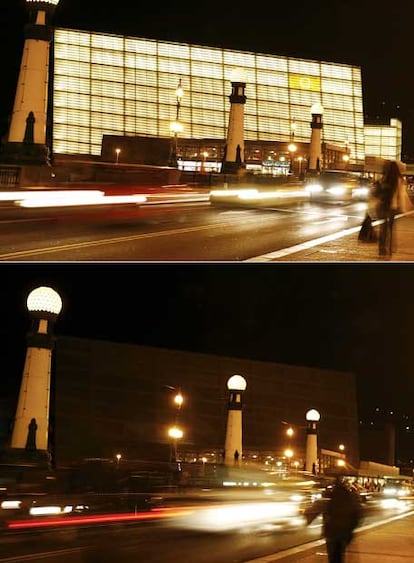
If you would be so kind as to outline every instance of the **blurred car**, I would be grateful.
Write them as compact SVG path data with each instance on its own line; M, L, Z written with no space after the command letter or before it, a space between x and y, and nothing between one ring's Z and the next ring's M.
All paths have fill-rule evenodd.
M311 201L316 201L338 203L346 203L354 201L367 201L372 187L368 179L363 177L359 174L343 171L326 170L317 175L309 177L305 181L305 189L309 194Z

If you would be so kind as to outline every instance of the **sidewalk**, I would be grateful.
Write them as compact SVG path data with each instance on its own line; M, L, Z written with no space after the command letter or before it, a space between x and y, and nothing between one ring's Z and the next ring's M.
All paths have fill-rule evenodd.
M347 551L345 563L407 563L414 560L414 537L413 533L414 523L414 511L389 519L385 524L362 526L356 533L354 538ZM303 552L303 548L294 548L278 553L253 560L247 563L327 563L327 558L324 539L312 543L312 547Z
M378 243L363 243L358 241L359 226L345 231L337 238L331 237L324 237L318 241L312 241L308 248L300 244L297 251L293 248L283 254L274 253L274 257L269 256L269 261L300 262L394 262L409 262L414 261L414 211L397 216L394 226L394 231L397 243L397 249L391 258L378 257ZM375 221L376 229L381 221Z

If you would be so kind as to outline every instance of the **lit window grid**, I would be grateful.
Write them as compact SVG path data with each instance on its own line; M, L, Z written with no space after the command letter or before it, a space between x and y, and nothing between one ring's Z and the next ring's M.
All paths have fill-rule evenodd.
M176 104L175 89L181 77L184 89L180 117L183 122L186 137L210 137L213 130L218 139L226 138L229 112L230 77L238 70L246 76L245 135L246 140L274 139L289 140L292 120L296 122L295 139L299 142L310 142L310 105L319 100L324 108L323 124L323 141L332 144L347 143L353 158L360 161L364 159L364 141L361 75L359 68L329 63L179 44L57 29L55 33L54 103L55 111L67 103L67 111L60 114L59 120L68 119L67 125L72 148L76 143L76 127L85 124L85 115L75 113L81 98L64 96L65 90L72 91L79 85L79 91L91 97L91 111L102 113L101 119L90 119L90 126L94 129L94 123L106 122L116 134L170 136L170 121L175 118ZM289 72L319 77L322 93L288 87ZM58 138L60 144L54 146L55 152L70 152L63 149L63 140ZM140 107L122 102L141 99ZM89 154L100 154L94 141ZM100 129L89 136L95 139L102 133ZM142 111L140 116L130 115L138 110ZM184 106L191 108L185 116ZM84 99L80 106L85 109L86 103ZM80 122L75 121L78 114Z
M397 160L401 160L402 140L402 132L401 123L396 120L391 120L391 126L365 126L365 151L368 156L373 156L385 159Z

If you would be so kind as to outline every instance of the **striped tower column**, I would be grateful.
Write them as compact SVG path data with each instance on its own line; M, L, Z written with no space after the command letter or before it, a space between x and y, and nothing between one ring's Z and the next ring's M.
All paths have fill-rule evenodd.
M241 464L242 456L242 400L243 394L247 386L246 380L241 375L233 375L227 382L227 387L229 392L228 409L227 422L224 452L224 465L231 466Z
M25 27L25 39L20 69L7 141L3 149L5 156L23 163L46 163L48 159L47 137L46 133L48 101L49 61L50 43L53 31L48 22L59 0L26 0L30 21Z
M236 174L245 169L244 152L244 106L246 102L245 89L247 83L239 81L231 81L232 91L229 98L231 104L230 109L228 131L221 172L227 174Z
M311 126L311 136L309 152L309 157L308 172L314 173L321 171L322 145L322 135L323 121L322 123L323 107L318 102L312 106L311 110L312 118L310 126Z
M27 348L15 419L11 439L11 449L24 450L28 456L36 453L38 457L48 457L49 404L50 398L51 362L54 339L52 329L55 321L62 308L62 302L58 293L49 287L38 287L29 294L27 300L27 307L33 319L32 331L27 336Z
M307 429L306 454L305 471L316 473L318 470L318 452L317 437L318 423L320 419L320 413L315 409L311 409L306 413Z

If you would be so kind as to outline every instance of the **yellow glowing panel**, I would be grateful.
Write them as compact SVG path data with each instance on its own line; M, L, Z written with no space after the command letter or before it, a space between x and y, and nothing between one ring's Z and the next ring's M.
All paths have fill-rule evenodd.
M125 51L129 52L133 52L142 55L156 55L157 51L157 41L153 40L142 39L127 37L124 40Z
M327 93L339 94L353 96L353 83L349 81L344 81L334 79L330 79L324 78L323 81L323 91Z
M190 46L190 56L193 61L213 62L221 64L223 63L223 54L221 49L213 48L209 48L197 46Z
M348 111L353 113L355 104L354 103L354 98L350 96L345 96L338 94L328 94L323 90L323 104L324 110L330 107L336 110L343 110Z
M258 54L256 57L256 65L258 69L266 69L274 71L282 71L286 73L288 72L288 61L287 57L278 57L266 55Z
M90 81L86 79L82 79L78 77L66 77L56 76L54 82L55 90L55 94L54 101L56 102L59 94L72 92L87 95L90 93Z
M54 99L55 107L72 107L77 108L83 110L89 110L90 104L90 99L88 95L68 92L55 92Z
M289 73L293 75L297 74L297 75L301 76L303 75L308 77L312 76L319 79L320 71L320 62L306 60L289 58L288 63Z
M92 63L96 64L109 65L120 67L124 65L124 57L122 52L108 51L101 49L92 49Z
M90 33L88 32L73 31L64 29L56 29L54 33L54 39L55 45L60 43L65 44L90 46Z
M59 43L55 45L55 56L58 60L60 58L67 59L76 61L89 62L90 60L90 50L88 46L78 46L80 45L63 44Z
M91 79L97 79L106 80L118 82L123 82L123 68L119 67L108 66L100 65L93 65L92 68Z
M107 34L91 34L91 43L93 48L101 48L105 50L123 51L124 47L124 41L123 37L106 35Z
M291 104L303 105L309 108L313 105L314 93L306 90L300 91L295 89L290 91L290 100Z
M174 88L178 87L177 86L179 77L190 73L190 68L189 61L179 59L163 58L158 58L157 68L160 73L164 72L169 73L174 76Z
M180 44L159 42L158 47L158 55L161 57L175 58L182 59L188 59L190 54L190 49L189 45L185 44Z
M320 92L321 88L321 82L320 78L316 76L296 74L289 74L289 87L293 89L305 90L309 90L315 92Z
M155 71L157 70L157 58L153 56L137 54L127 53L125 55L125 65L126 69L141 69Z
M91 110L93 111L116 114L122 115L124 110L123 100L107 97L91 96Z
M359 68L357 72L354 68L345 65L341 65L329 63L321 63L321 73L322 77L343 79L350 80L355 79L354 73L357 73L359 82L361 79L361 74Z
M265 86L288 88L288 74L280 72L270 72L262 70L257 71L257 89L261 88L262 85Z
M221 75L217 78L191 76L190 81L190 94L198 93L205 96L216 95L217 98L222 97L223 87L223 81ZM219 67L221 73L222 71L221 67Z
M234 51L229 51L225 50L223 53L223 61L225 65L229 65L242 68L248 67L253 68L255 67L255 55L249 53Z

